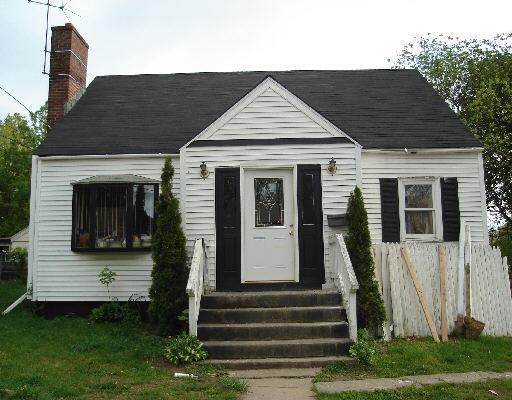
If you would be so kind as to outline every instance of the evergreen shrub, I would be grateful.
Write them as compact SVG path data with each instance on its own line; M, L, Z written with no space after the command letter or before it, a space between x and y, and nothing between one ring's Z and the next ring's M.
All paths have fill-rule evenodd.
M350 195L347 208L347 213L346 217L348 229L348 234L346 238L346 245L359 285L359 289L357 292L357 313L358 327L367 328L371 333L376 333L386 318L384 305L375 276L375 265L372 253L372 246L368 222L368 218L364 203L363 194L357 186Z
M186 245L186 239L181 226L182 220L179 207L179 202L172 192L172 180L175 173L170 156L165 161L161 177L161 191L156 204L157 219L155 232L152 241L152 255L153 259L152 284L149 293L151 302L148 309L150 320L155 323L161 335L172 335L182 330L183 324L179 317L188 305L188 299L186 293L186 287L188 276Z

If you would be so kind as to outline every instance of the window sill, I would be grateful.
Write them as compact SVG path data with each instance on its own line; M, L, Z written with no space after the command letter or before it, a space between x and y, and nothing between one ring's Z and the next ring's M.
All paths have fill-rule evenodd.
M435 237L429 236L431 237L406 237L401 239L401 242L421 242L438 243L443 242L443 240Z
M74 252L81 253L130 253L139 252L144 253L151 252L152 248L150 247L147 247L143 248L93 248L95 249L87 248L74 248L70 249Z

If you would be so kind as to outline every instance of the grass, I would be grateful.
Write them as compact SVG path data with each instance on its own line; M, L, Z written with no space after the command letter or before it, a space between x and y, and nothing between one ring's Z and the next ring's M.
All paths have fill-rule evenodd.
M373 392L350 392L334 394L321 394L317 396L321 400L464 400L479 400L499 398L508 399L512 399L512 380L490 380L492 381L468 384L442 384L425 386L420 388L406 388L395 390L381 390ZM490 390L495 391L498 395L492 393Z
M342 362L335 363L323 368L315 378L315 382L337 380L360 379L375 377L397 377L409 375L430 374L447 372L494 371L499 372L512 371L512 337L482 337L475 339L452 339L444 343L435 343L430 339L419 339L413 340L397 339L387 343L377 343L379 354L376 366L368 367L359 364L349 365Z
M246 387L240 380L228 377L225 371L217 367L200 366L182 367L171 367L162 357L163 339L146 332L141 328L119 324L94 324L84 319L75 317L64 317L48 320L35 316L30 305L26 303L0 319L0 399L110 399L237 399ZM0 310L4 309L25 291L21 283L14 281L0 281ZM198 374L198 379L175 379L172 374L176 371Z

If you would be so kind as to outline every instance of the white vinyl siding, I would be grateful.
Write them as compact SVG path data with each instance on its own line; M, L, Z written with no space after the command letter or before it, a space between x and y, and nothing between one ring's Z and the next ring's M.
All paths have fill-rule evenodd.
M133 294L147 296L151 280L152 261L150 252L108 253L87 253L71 251L72 207L72 182L96 175L133 174L159 180L165 157L138 156L104 157L90 156L67 158L54 157L38 159L37 196L35 200L35 225L34 256L32 261L34 300L43 301L103 301L108 299L106 289L98 281L97 273L106 266L117 272L116 280L110 288L111 295L125 301ZM174 192L178 197L180 188L179 157L173 157L175 172L173 187Z
M351 143L343 144L307 144L262 146L256 145L247 146L205 147L190 147L182 150L183 181L186 198L184 206L186 225L186 233L189 245L193 243L195 239L204 237L208 248L208 286L215 287L216 272L215 255L215 167L262 166L274 167L283 166L294 166L298 164L320 164L322 169L322 201L324 217L324 237L326 276L328 283L330 279L328 243L331 230L327 225L327 214L336 214L345 213L348 197L356 184L356 147ZM211 173L208 178L202 179L199 173L199 167L202 161L205 161ZM336 174L332 176L326 170L329 161L334 155L338 169Z
M362 150L362 189L368 214L372 243L380 243L382 239L380 193L379 178L446 177L456 177L458 181L459 202L461 219L471 224L471 234L474 241L488 241L486 214L486 206L483 198L483 177L481 173L479 152L457 151L450 152L441 150L437 153L433 150L414 154L398 151L394 152L388 151L377 152Z
M286 138L326 138L334 136L271 88L268 88L214 133L209 139L214 140L245 139L263 139L267 138L271 139Z

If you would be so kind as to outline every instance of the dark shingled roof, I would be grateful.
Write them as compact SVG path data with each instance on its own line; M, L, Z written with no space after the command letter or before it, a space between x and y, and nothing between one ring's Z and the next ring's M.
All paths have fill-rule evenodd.
M180 147L192 139L268 76L274 79L359 143L365 148L457 148L480 147L480 143L468 130L426 80L415 70L351 70L347 71L307 71L203 73L123 76L102 76L94 79L83 96L69 113L55 125L35 154L49 155L177 153Z

